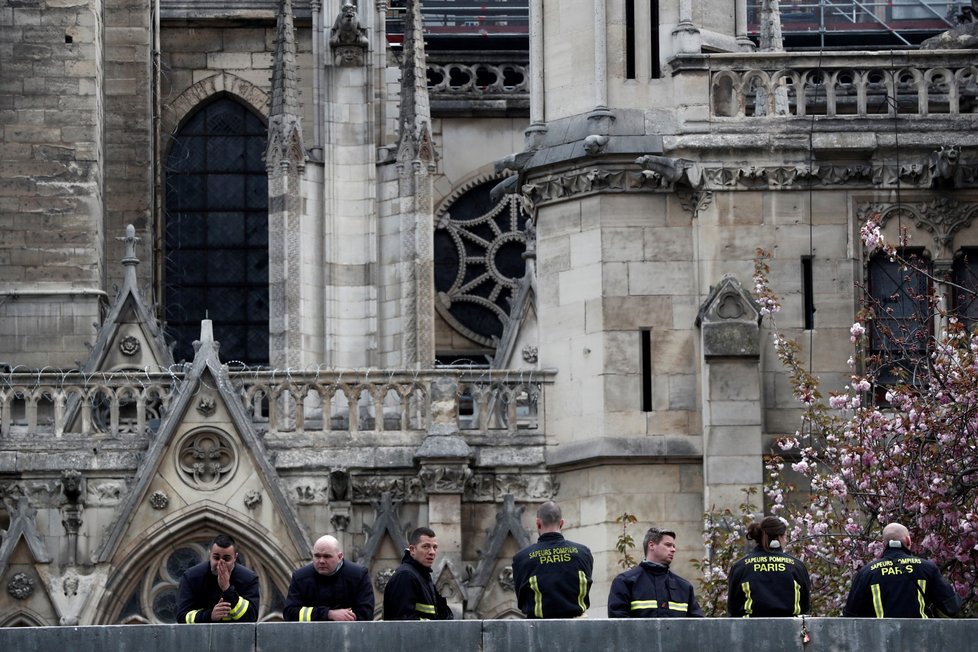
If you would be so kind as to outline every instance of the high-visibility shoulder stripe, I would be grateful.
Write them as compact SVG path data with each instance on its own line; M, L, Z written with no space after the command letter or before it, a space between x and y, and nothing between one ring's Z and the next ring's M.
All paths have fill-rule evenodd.
M250 602L246 599L239 596L238 600L225 618L225 620L239 620L244 616L250 605Z
M926 579L917 579L918 589L919 587L917 598L918 596L919 610L921 618L928 618L925 607Z
M681 603L669 601L668 604L668 608L671 610L687 612L688 610L688 603Z
M530 577L530 586L534 594L534 615L538 618L543 618L542 599L542 594L540 590L538 580L536 576Z
M882 603L880 585L878 584L872 584L870 587L874 611L877 618L884 618L884 611Z
M801 611L800 601L801 589L800 585L797 581L793 581L794 589L794 604L793 615L800 615Z
M302 607L299 611L299 622L311 622L313 613L313 607Z
M582 571L578 571L579 581L579 587L578 604L581 610L582 614L587 610L587 606L585 602L588 592L588 587L586 574Z
M657 608L658 604L656 600L639 600L630 602L630 610L653 609Z
M744 611L744 617L750 617L752 614L752 600L751 589L749 581L746 581L740 584L745 596Z
M436 611L435 606L431 604L421 603L415 603L415 610L421 613L431 615L435 615Z
M185 618L185 623L190 624L195 623L197 614L203 610L191 610L186 613Z

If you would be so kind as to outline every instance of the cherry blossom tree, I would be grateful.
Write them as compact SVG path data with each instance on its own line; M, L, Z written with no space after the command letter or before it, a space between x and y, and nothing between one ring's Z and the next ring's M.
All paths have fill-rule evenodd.
M777 325L780 299L768 282L767 254L759 250L755 263L755 293L772 334L775 352L785 368L795 398L803 408L801 426L795 434L778 440L779 453L767 459L766 509L789 521L790 550L807 562L813 583L813 615L840 615L855 569L881 553L880 533L884 525L895 520L910 528L915 553L935 561L964 601L964 615L978 614L978 505L978 332L970 332L945 306L936 291L910 298L928 310L910 322L896 322L886 308L868 297L850 330L852 354L848 361L850 383L824 397L820 382L803 364L798 344L785 336ZM930 275L927 267L905 253L905 240L898 248L885 242L874 219L868 220L860 231L866 249L886 255L906 275ZM932 277L930 287L947 287L947 279ZM722 579L715 569L706 581L718 584Z

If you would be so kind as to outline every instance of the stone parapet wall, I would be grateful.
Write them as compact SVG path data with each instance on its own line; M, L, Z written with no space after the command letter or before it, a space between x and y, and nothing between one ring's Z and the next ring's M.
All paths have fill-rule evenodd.
M114 627L45 627L0 629L0 644L4 649L49 652L71 649L77 652L94 652L107 649L146 650L203 649L246 651L286 649L298 652L337 649L382 649L391 652L428 649L467 652L537 651L559 649L563 652L581 652L599 649L620 650L654 649L668 651L748 649L762 644L768 649L842 652L877 649L920 650L952 649L972 651L978 627L977 621L888 620L812 618L808 619L600 620L515 621L511 620L438 622L318 623L272 623L224 625L149 625ZM807 631L810 641L803 645L802 634Z

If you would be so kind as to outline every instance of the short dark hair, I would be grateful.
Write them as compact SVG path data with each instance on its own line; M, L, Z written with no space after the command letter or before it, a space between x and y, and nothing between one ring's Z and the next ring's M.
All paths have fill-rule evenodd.
M422 535L433 538L437 536L431 528L425 527L417 527L411 534L409 538L409 545L416 545L420 542Z
M221 548L236 547L235 541L228 535L223 533L220 533L216 535L211 544L211 547L216 546Z
M547 501L538 508L537 517L544 526L554 526L559 524L562 517L562 513L558 504L553 501Z
M643 552L647 553L649 544L651 542L658 544L664 536L669 536L675 539L677 534L674 531L664 530L654 526L649 528L644 537L643 544Z

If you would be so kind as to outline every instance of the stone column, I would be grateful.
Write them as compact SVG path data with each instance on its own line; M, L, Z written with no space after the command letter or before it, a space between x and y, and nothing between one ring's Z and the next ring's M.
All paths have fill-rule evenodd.
M743 489L753 487L760 489L763 483L762 440L762 421L759 330L760 314L754 301L733 276L725 275L715 287L700 309L697 322L701 329L703 426L704 509L736 509L743 501Z
M436 570L443 568L446 564L455 569L461 568L462 550L462 525L461 500L465 485L472 473L469 464L473 451L458 434L458 384L456 379L444 377L433 381L430 389L432 420L427 436L415 455L421 466L419 475L428 497L429 526L436 532L439 543L439 559L436 563ZM453 605L457 613L461 611L461 604ZM436 571L435 576L436 583L439 575Z
M67 504L62 507L62 522L66 535L66 565L71 566L77 565L78 551L78 535L82 525L82 506L79 501L83 488L83 477L80 472L74 469L64 469L62 473L62 492L67 500Z
M530 28L529 58L530 92L530 126L524 131L525 147L527 151L540 148L547 131L544 90L544 57L543 53L544 37L543 0L530 0L529 12Z
M695 25L692 20L692 0L679 0L679 22L672 32L674 53L688 53L699 54L701 49L700 31ZM746 0L736 0L743 3Z
M594 109L588 114L589 124L597 135L606 135L614 118L608 107L607 33L607 5L606 0L594 0L594 81L595 103Z

